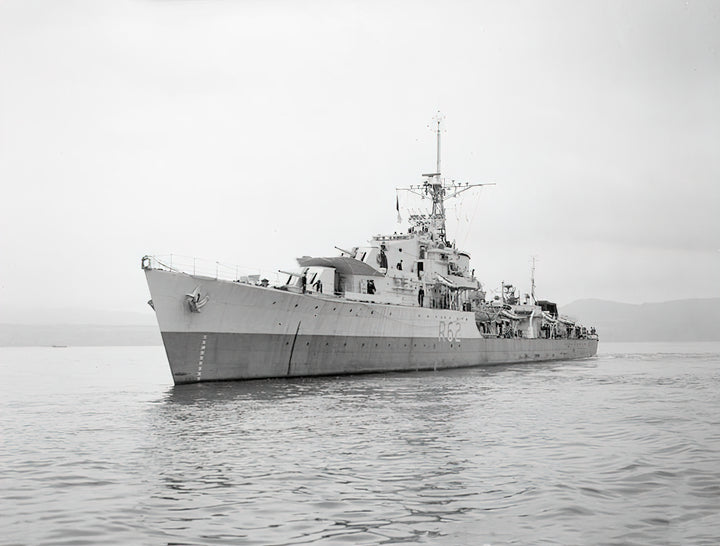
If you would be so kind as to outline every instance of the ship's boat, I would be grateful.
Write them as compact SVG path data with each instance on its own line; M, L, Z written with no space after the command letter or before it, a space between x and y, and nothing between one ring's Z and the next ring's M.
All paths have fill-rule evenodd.
M143 256L142 263L175 384L205 381L441 369L498 364L584 358L596 355L598 339L593 329L588 330L559 316L555 303L534 299L534 292L521 302L513 285L504 284L497 299L486 300L486 293L470 265L470 256L447 238L444 202L482 184L463 184L441 178L439 154L436 172L424 175L423 183L399 189L432 201L430 213L410 215L406 232L373 236L367 244L340 251L339 255L298 258L299 271L285 272L287 282L274 286L256 277L222 279L219 272L198 272L194 264L184 268L154 256Z

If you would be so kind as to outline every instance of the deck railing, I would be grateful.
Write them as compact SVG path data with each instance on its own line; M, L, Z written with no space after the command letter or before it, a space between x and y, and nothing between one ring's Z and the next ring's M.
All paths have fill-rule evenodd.
M207 259L173 254L167 255L147 255L142 258L142 269L158 269L183 273L190 275L207 277L215 279L254 283L258 283L262 277L261 269L244 266L233 265ZM276 279L278 274L271 276Z

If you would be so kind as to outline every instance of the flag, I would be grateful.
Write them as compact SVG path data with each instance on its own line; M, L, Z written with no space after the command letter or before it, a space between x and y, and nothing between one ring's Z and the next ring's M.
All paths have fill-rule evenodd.
M401 224L402 220L399 210L399 196L396 195L396 202L397 218L397 222Z

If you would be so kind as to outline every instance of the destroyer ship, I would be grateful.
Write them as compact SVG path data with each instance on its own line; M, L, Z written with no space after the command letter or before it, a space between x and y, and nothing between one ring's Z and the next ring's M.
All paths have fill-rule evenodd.
M287 281L273 286L258 277L222 278L218 271L198 274L195 262L185 268L159 257L146 255L141 259L151 296L174 383L387 372L414 371L587 358L596 354L598 342L597 332L559 314L555 302L535 299L533 274L531 293L522 297L512 285L503 283L498 294L490 298L471 267L470 256L447 238L445 203L462 193L486 184L459 183L442 178L440 170L440 127L438 119L436 171L423 176L422 183L395 190L410 192L432 203L427 213L410 215L406 232L373 236L366 244L339 251L338 256L298 258L299 270L285 274Z

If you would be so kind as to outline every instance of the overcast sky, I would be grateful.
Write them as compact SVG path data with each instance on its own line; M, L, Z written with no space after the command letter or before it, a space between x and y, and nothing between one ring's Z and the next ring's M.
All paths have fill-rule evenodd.
M564 304L585 297L637 303L720 295L720 1L406 1L113 1L0 0L0 306L40 308L78 307L147 312L148 291L139 265L142 254L182 254L237 264L269 274L292 266L297 255L335 255L335 248L364 244L372 234L407 229L396 222L395 187L421 182L421 173L435 170L435 137L427 127L438 109L445 115L442 170L447 177L472 183L493 182L498 185L467 193L449 209L450 237L471 253L477 276L491 289L504 280L528 287L531 255L537 256L537 295Z

